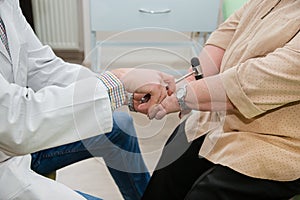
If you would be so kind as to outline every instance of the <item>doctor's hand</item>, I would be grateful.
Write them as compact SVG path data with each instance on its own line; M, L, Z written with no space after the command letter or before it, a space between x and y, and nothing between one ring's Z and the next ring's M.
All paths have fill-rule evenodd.
M165 73L158 71L148 69L144 69L138 68L139 69L131 68L121 68L110 71L114 74L122 81L127 92L140 94L141 95L136 97L140 98L148 93L150 96L150 100L144 103L135 104L135 109L139 112L148 113L149 108L156 104L158 104L165 98L169 95L173 94L176 89L175 80L173 76L165 74ZM135 98L136 102L138 100Z

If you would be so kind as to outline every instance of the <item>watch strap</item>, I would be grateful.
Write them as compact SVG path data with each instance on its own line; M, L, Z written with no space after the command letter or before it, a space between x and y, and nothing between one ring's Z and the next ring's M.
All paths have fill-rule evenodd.
M178 92L176 94L177 99L180 107L181 111L186 110L190 110L190 108L186 105L185 100L186 95L187 91L187 86L186 84L184 85L178 89L179 90L177 91L181 90L180 93Z

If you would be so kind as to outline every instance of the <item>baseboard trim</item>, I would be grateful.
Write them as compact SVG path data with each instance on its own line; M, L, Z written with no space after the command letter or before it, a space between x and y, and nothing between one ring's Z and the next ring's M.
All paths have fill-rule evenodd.
M61 58L67 62L74 62L80 64L83 62L84 58L84 53L83 51L71 50L54 50L54 52L57 56Z

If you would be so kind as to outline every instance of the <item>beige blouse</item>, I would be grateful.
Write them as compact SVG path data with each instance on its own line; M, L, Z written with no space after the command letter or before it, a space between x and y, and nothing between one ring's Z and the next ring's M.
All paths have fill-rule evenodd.
M219 113L197 112L188 118L186 132L190 140L202 134L208 133L200 151L200 155L215 163L227 166L241 173L252 177L284 181L300 179L300 32L300 0L250 0L215 31L206 43L226 49L221 66L221 78L228 97L237 109L226 113Z

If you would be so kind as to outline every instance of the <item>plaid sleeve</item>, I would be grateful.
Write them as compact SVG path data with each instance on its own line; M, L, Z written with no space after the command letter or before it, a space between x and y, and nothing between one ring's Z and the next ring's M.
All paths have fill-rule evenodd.
M119 107L125 104L127 96L124 86L120 80L113 74L110 72L103 72L99 77L99 78L103 83L106 87L108 92L111 103L111 109L114 110Z

